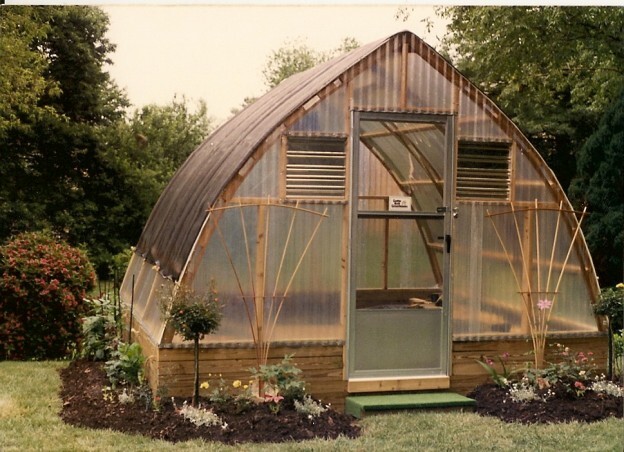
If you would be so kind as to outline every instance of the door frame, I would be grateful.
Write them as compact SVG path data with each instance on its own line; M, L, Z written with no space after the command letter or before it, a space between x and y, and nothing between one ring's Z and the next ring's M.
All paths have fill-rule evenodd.
M452 370L452 334L451 330L452 308L452 241L453 221L456 211L454 204L455 158L456 149L455 134L455 116L444 114L426 114L402 112L380 112L352 110L351 119L350 197L349 201L350 209L349 216L350 220L348 242L348 279L346 353L345 374L348 384L348 392L449 388L450 384L450 377ZM436 214L443 214L445 242L443 249L443 289L445 308L443 312L442 326L444 346L441 346L441 353L447 352L442 358L443 368L441 374L428 376L364 377L354 375L354 348L355 340L354 323L356 295L355 252L354 242L357 238L359 163L360 120L380 120L402 122L415 122L440 124L445 126L445 146L442 205ZM429 212L414 216L427 216Z

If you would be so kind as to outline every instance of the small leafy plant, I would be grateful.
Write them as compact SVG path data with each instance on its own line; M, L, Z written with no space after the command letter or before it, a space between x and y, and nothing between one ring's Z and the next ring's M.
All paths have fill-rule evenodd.
M227 430L227 424L216 414L211 410L204 409L200 406L196 407L189 405L184 401L182 406L179 410L176 405L176 408L179 414L196 426L222 426L220 427ZM172 401L175 407L175 401L172 397Z
M111 359L105 363L105 369L108 377L114 389L119 384L126 384L140 386L143 380L143 366L145 362L145 358L142 353L142 349L138 343L127 344L120 341L116 350L112 352Z
M614 287L602 288L598 302L593 307L594 312L599 315L603 315L607 317L608 321L609 339L609 349L610 355L608 373L609 377L612 377L614 373L624 380L624 375L622 374L624 345L622 342L622 333L624 330L624 283L619 283Z
M118 324L115 318L115 307L110 298L106 296L99 299L84 299L90 314L82 318L82 339L81 343L80 356L87 359L97 361L104 361L110 358L118 339Z
M303 401L295 400L294 403L295 410L300 414L307 415L309 419L320 416L323 413L327 411L328 407L324 406L319 402L315 400L310 396L306 395L303 399Z
M508 370L506 361L509 357L509 353L505 353L497 358L502 371L503 372L499 373L495 366L495 362L491 359L486 357L482 358L485 360L476 360L490 375L495 384L501 387L504 387L508 385L511 377L512 372Z
M296 400L302 400L305 394L305 383L301 378L301 370L292 361L292 355L286 355L280 363L269 365L262 365L258 368L251 368L250 371L262 386L263 392L272 395L280 395L288 402L292 403ZM263 393L259 394L263 397Z

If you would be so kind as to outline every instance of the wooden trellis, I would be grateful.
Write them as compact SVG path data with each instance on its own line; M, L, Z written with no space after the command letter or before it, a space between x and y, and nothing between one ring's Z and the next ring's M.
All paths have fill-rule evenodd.
M227 245L223 232L217 222L216 229L234 274L238 288L244 304L256 352L256 358L258 365L266 365L274 331L284 304L295 277L323 221L328 216L326 207L322 213L312 210L299 207L299 201L294 205L272 203L268 198L266 203L254 203L212 208L208 212L230 209L239 209L245 247L247 271L250 279L251 294L245 292L241 275L242 271L235 265L231 251ZM292 210L288 232L285 239L278 268L273 286L273 293L268 296L264 293L267 286L267 259L269 252L277 252L269 249L269 231L271 208L280 208ZM283 274L285 261L293 233L298 212L316 216L318 220L304 247L290 275ZM247 234L244 210L250 207L258 208L258 216L256 236L256 260L252 263L252 255L250 247L250 240Z
M539 207L536 199L535 206L527 209L515 209L512 202L511 210L492 214L487 210L487 216L492 222L495 232L504 252L523 302L523 306L532 339L535 356L535 368L543 368L546 339L548 331L548 325L566 267L578 235L582 221L586 213L586 208L581 212L563 209L563 202L559 204L556 223L546 281L542 281L540 229L538 212L543 211L551 211L556 209ZM551 284L553 280L553 265L557 246L562 213L581 214L580 220L576 224L568 250L553 290ZM522 277L519 278L513 264L513 260L492 217L512 213L517 236L522 268ZM536 282L530 277L533 273L530 243L526 243L520 230L517 214L528 211L534 212L535 224Z

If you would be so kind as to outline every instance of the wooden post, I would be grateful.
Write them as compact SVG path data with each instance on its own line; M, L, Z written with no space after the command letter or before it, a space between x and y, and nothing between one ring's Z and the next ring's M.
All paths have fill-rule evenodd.
M266 272L267 246L268 236L267 238L269 217L268 216L268 206L262 205L258 205L258 212L256 230L256 255L254 273L254 285L255 289L254 293L255 319L256 323L258 356L260 360L263 355L265 343L264 332L264 304Z

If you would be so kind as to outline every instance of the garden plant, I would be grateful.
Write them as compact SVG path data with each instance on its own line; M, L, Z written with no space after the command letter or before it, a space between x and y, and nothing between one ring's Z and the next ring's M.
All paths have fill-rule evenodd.
M184 285L175 286L172 293L163 296L163 303L166 317L172 328L182 336L184 340L192 340L194 345L194 388L192 405L197 406L200 386L199 381L199 341L207 334L215 332L219 326L222 316L222 311L216 293L215 285L213 280L210 290L204 294L197 294Z
M81 317L88 311L84 300L86 293L93 288L95 280L94 270L84 252L67 244L51 233L46 231L19 234L0 248L0 359L38 359L67 357L74 351L81 335Z
M575 351L560 343L553 343L551 347L552 360L546 361L542 368L538 368L527 362L523 367L511 369L508 361L510 356L506 353L494 359L486 357L479 362L489 373L495 386L484 385L476 388L468 395L477 399L477 411L498 416L506 420L519 420L529 422L542 422L557 421L556 417L549 418L541 415L549 411L568 410L563 416L569 416L568 420L595 420L610 416L622 417L622 406L624 402L624 388L597 371L592 352Z

